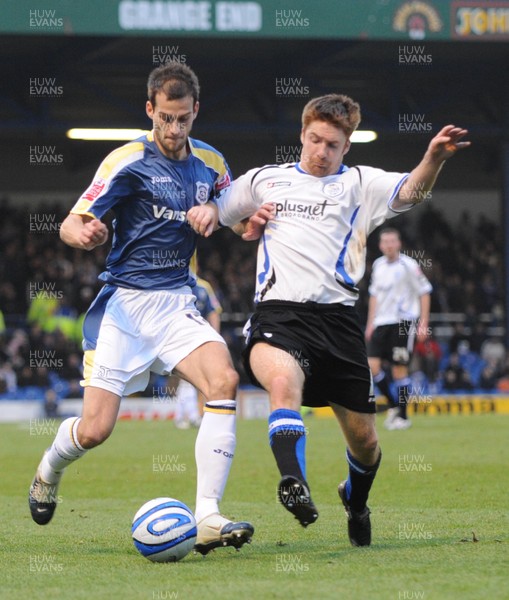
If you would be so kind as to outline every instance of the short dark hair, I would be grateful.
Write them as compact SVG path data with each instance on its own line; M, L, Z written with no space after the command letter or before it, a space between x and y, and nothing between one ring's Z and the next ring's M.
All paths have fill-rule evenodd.
M381 236L385 234L395 234L401 241L401 235L399 230L393 227L385 227L379 231L379 239L381 239Z
M191 68L184 64L173 62L169 62L156 68L150 73L147 84L148 98L152 105L155 106L155 97L158 92L163 91L166 95L168 100L180 99L189 96L193 97L194 102L198 102L199 96L200 88L197 76Z
M316 120L327 122L344 131L348 138L357 128L361 120L360 106L349 97L345 95L337 94L329 94L310 100L303 109L302 118L302 127L305 128L312 122Z

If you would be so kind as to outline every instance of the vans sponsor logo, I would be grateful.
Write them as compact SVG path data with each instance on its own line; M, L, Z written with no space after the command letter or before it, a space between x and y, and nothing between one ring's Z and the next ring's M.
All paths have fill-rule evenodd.
M172 221L179 221L183 222L186 218L186 211L179 211L170 209L164 206L160 207L156 205L153 205L153 214L156 219L166 219Z

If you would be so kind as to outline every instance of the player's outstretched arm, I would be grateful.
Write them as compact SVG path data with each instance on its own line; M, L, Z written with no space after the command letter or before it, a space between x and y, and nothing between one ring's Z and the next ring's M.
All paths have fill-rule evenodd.
M420 202L427 197L427 193L431 190L442 167L445 161L451 157L459 150L470 146L471 142L462 140L469 131L452 125L447 125L432 139L422 160L405 181L400 190L397 201L393 202L393 207L397 209L398 205L415 204Z
M96 247L105 243L108 238L108 227L98 219L95 219L87 215L80 215L71 213L63 220L60 230L60 237L64 243L72 247L80 249L91 250Z

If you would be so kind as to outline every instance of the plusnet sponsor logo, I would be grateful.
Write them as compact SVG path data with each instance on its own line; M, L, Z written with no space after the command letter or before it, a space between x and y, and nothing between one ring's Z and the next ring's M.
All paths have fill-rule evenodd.
M276 215L279 215L287 217L294 217L318 221L324 217L327 206L332 204L327 199L320 203L308 204L304 204L286 199L282 202L275 203L275 209Z

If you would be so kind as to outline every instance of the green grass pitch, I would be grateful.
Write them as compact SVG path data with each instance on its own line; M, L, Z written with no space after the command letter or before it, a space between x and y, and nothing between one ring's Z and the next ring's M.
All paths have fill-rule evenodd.
M345 515L340 509L336 487L346 474L343 443L335 420L305 417L308 434L308 479L320 516L316 523L304 530L276 500L276 486L279 478L268 443L267 426L264 421L239 421L236 455L221 510L230 518L250 520L255 526L254 542L237 553L233 548L219 549L204 558L192 553L177 564L152 564L135 550L130 535L131 518L144 502L158 496L174 496L193 507L195 489L194 430L176 430L171 422L120 422L109 441L70 467L59 490L61 500L51 524L40 528L30 518L27 500L28 487L41 454L53 438L54 423L0 424L0 492L2 512L0 532L0 599L122 599L165 600L171 598L221 599L324 598L370 599L375 600L509 598L508 575L508 416L483 415L469 416L414 417L414 426L408 431L385 432L381 416L377 417L383 453L382 465L370 497L374 540L370 548L352 548L348 542Z

